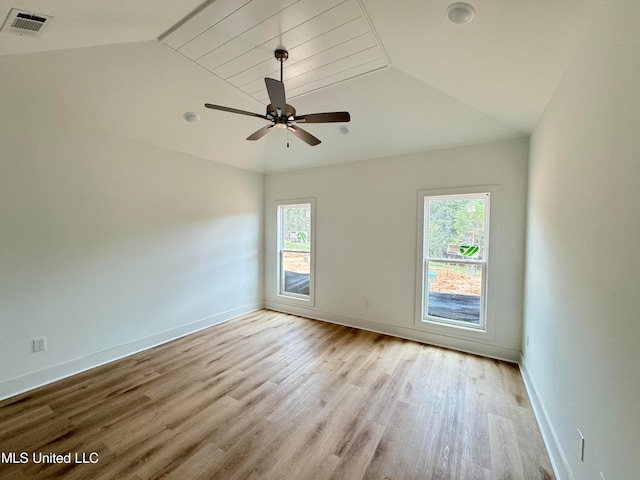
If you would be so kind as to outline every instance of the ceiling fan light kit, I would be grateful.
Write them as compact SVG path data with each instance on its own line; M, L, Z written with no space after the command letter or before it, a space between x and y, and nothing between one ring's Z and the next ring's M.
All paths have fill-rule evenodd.
M267 106L265 115L213 104L205 103L206 108L261 118L272 123L249 135L246 140L258 140L267 134L275 127L287 130L306 143L312 146L320 144L320 140L305 130L297 126L296 123L328 123L339 122L344 123L350 121L350 114L346 112L332 112L297 115L294 107L286 103L286 98L283 80L283 64L288 58L288 52L283 49L277 49L274 53L275 58L280 64L280 81L265 77L265 83L270 102Z

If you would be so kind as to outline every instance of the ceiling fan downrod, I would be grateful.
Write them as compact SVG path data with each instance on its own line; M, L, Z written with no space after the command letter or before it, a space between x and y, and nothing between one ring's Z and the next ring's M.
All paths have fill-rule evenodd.
M280 64L280 82L283 82L283 63L287 60L289 55L287 50L281 49L277 49L274 54L276 59L277 59Z

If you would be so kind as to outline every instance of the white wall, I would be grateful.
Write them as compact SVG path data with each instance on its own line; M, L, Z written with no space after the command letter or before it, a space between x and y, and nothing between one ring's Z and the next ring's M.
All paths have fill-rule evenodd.
M268 307L489 355L514 360L520 358L525 211L528 141L520 140L459 148L267 175L265 183L265 300ZM428 334L414 327L417 250L417 202L419 190L489 184L499 184L499 195L492 204L492 212L497 216L500 240L498 260L492 267L496 271L498 282L491 286L496 303L492 318L496 325L495 340L486 342L465 340L441 335ZM276 294L276 201L308 197L316 198L315 268L315 307L305 308L283 304ZM364 299L369 299L370 308L364 308Z
M528 211L525 308L525 338L529 336L529 346L523 345L523 365L549 445L561 478L598 479L601 471L608 480L640 479L640 321L638 288L640 284L640 223L638 211L640 203L640 30L637 23L640 16L640 3L634 0L609 2L564 77L531 139ZM585 460L581 463L576 452L577 427L583 432L586 441Z
M30 101L28 76L23 81L0 84L0 97L6 100L0 116L0 398L52 380L249 311L262 305L262 242L263 176L179 153L84 126L80 117L72 115L71 99L53 98L51 103ZM47 351L32 353L32 338L47 337ZM18 69L22 60L13 57L1 60ZM32 92L37 99L57 94L52 88L51 92Z

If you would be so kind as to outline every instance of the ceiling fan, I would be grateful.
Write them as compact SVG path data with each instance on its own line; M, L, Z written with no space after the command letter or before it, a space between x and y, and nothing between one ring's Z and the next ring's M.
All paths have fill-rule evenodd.
M296 125L298 123L317 123L350 122L350 116L349 112L339 112L317 113L302 115L297 115L294 107L286 103L285 90L283 80L283 63L288 57L288 51L279 48L275 53L275 57L280 63L280 81L265 77L265 82L270 102L267 106L265 115L237 109L206 103L205 107L212 109L261 118L272 122L250 135L246 140L258 140L271 131L274 127L286 129L309 145L314 146L322 143L319 139Z

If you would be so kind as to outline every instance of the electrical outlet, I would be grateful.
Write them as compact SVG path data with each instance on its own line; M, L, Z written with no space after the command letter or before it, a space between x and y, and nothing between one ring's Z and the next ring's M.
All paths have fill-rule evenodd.
M580 461L584 462L584 456L585 440L583 435L580 429L577 429L578 434L577 451Z
M526 335L526 346L529 346L529 342L530 340L529 335Z
M46 337L40 337L42 338L33 339L33 352L45 351L46 347Z
M370 308L370 303L368 299L365 299L364 302L364 307L366 308Z

